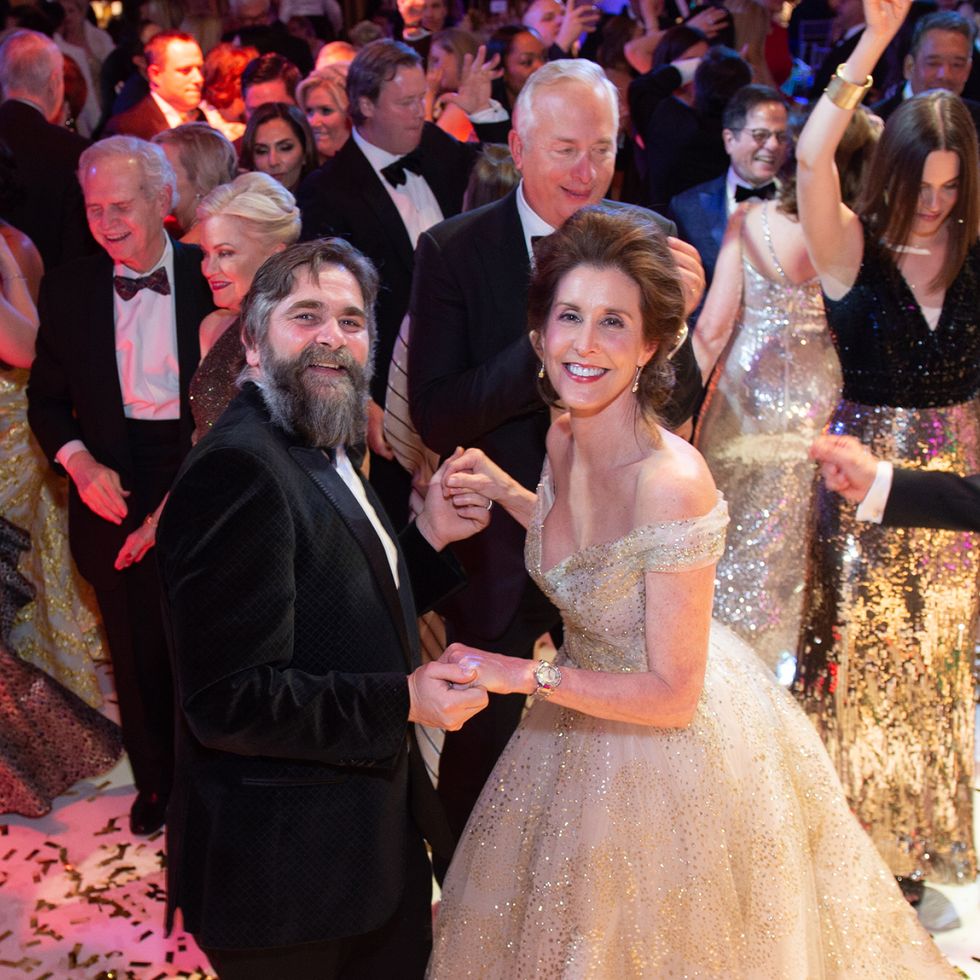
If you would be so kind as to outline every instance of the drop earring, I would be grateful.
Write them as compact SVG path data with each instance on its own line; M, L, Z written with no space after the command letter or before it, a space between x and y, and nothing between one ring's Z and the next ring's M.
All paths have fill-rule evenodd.
M539 370L537 376L539 380L544 380L545 376L545 368L542 360L540 364Z
M631 389L631 392L635 394L639 391L639 381L642 370L642 366L638 365L636 369L636 373L634 379Z

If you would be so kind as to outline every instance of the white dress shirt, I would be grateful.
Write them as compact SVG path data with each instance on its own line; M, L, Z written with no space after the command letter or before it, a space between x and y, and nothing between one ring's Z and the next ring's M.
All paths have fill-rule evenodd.
M886 461L878 461L875 478L865 497L858 507L855 516L858 521L872 522L877 524L881 523L893 480L893 464Z
M169 295L164 295L147 288L142 289L130 300L123 300L113 288L116 361L126 418L158 421L180 419L179 367L174 296L174 248L169 236L165 236L165 245L161 257L147 273L139 273L121 264L113 264L113 274L133 278L148 275L162 267L166 269L171 291ZM71 440L59 449L56 458L63 467L75 452L86 449L82 440Z
M518 186L516 200L518 212L532 269L534 268L534 255L532 245L532 238L546 237L552 234L556 229L539 216L528 203L523 190L523 179Z
M381 173L382 169L402 158L368 142L355 127L352 132L352 137L378 176L399 213L414 249L421 234L445 218L432 190L422 176L406 171L406 182L397 188L393 187Z
M168 103L154 92L151 91L150 95L165 117L169 127L172 129L183 124L186 121L182 115Z
M398 552L395 544L385 529L377 513L370 502L349 458L341 445L335 452L335 470L351 492L373 527L385 552L396 588L399 588L398 559Z

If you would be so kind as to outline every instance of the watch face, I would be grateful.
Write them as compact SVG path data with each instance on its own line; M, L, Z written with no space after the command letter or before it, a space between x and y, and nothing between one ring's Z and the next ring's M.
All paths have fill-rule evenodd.
M535 679L539 685L550 688L556 685L560 680L561 676L559 670L553 665L543 660L535 670Z

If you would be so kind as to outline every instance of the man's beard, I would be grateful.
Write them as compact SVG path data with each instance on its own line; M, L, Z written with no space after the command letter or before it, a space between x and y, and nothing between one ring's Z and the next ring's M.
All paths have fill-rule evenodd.
M299 436L307 445L322 448L355 445L365 440L370 373L370 365L362 368L345 347L330 351L317 344L310 344L294 358L280 358L274 354L266 340L259 344L263 381L261 388L267 407L274 422ZM306 369L313 365L343 368L345 373L328 378Z

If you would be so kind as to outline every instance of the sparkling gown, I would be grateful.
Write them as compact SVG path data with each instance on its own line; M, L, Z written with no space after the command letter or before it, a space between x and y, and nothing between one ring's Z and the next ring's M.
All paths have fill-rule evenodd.
M800 626L806 551L805 536L815 470L807 455L809 445L822 429L840 396L841 378L839 362L828 332L819 283L816 278L797 285L788 280L772 247L766 204L761 211L763 233L779 282L762 275L743 253L743 310L720 369L713 376L694 440L726 498L733 530L716 570L714 617L742 637L772 670L786 657L795 659Z
M435 980L468 978L696 978L955 977L918 923L881 860L851 815L816 731L756 655L724 626L713 624L703 692L693 722L687 729L672 730L601 720L545 702L533 704L499 760L473 812L444 884L428 975ZM644 628L645 571L680 572L714 563L722 550L727 516L723 499L704 517L636 529L619 540L578 551L546 572L541 569L541 521L553 501L544 483L527 539L527 565L536 582L562 611L566 641L558 660L585 669L621 672L647 671Z
M969 533L884 527L855 521L856 508L820 486L814 510L796 691L823 738L854 810L896 875L921 871L934 881L966 882L975 876L971 789L974 752L974 683L971 670L978 609L978 536ZM844 372L843 398L830 418L829 431L854 435L877 455L913 467L972 473L980 469L980 305L980 245L974 244L958 277L947 292L936 330L930 329L889 251L866 234L864 260L854 287L839 301L826 300L828 321Z
M195 427L194 438L195 442L206 434L220 417L229 404L239 393L237 378L246 364L244 348L240 336L240 320L236 317L214 343L199 365L189 384L189 396Z
M107 658L93 592L78 573L71 558L67 534L67 489L64 480L55 475L31 435L26 416L26 370L0 369L0 514L29 534L33 547L21 558L21 570L36 592L34 600L22 607L12 627L10 642L21 658L37 666L93 706L100 706L102 699L95 663Z
M113 766L122 753L120 728L44 672L20 659L10 647L10 629L19 609L29 606L35 590L16 568L21 554L31 546L28 534L0 516L0 813L12 812L32 817L49 812L52 800L81 779L103 773Z

